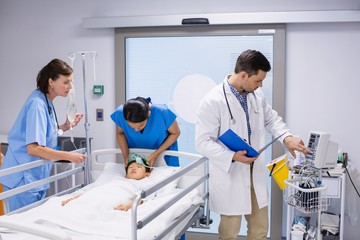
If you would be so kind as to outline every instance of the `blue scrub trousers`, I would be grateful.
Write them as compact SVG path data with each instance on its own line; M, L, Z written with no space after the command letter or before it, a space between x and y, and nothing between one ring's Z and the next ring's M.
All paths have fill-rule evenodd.
M10 212L38 201L44 199L46 195L46 190L42 190L37 192L29 191L24 192L7 198L8 209ZM10 190L12 190L4 185L3 186L3 190L4 192ZM24 181L22 179L17 187L24 185Z

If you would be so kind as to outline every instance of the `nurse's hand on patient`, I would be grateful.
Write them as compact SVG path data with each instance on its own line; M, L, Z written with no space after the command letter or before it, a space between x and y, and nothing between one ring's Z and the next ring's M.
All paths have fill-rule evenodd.
M156 160L158 156L158 154L156 154L155 152L151 154L148 159L150 166L150 167L154 167ZM149 169L152 170L152 168Z
M246 164L250 164L256 160L258 158L256 157L248 157L246 156L247 152L248 151L242 150L244 151L239 151L235 152L235 154L233 156L233 160L236 161Z

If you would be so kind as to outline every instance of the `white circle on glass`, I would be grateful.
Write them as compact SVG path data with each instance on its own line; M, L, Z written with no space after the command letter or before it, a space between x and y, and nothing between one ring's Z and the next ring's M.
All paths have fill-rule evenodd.
M196 116L197 110L201 100L210 90L216 86L216 83L209 77L205 75L201 74L190 74L180 79L175 87L173 94L173 102L174 108L179 117L190 123L195 124L196 122Z

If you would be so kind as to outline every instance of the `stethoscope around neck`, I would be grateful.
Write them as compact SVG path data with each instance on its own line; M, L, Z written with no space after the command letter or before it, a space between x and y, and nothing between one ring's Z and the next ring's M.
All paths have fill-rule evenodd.
M57 135L59 136L63 135L63 130L59 128L58 120L57 117L54 105L51 106L53 106L53 110L56 123L57 131ZM51 116L52 108L50 107L48 99L45 93L44 94L48 110L49 115Z
M223 82L223 92L226 102L227 106L230 116L231 120L230 118L231 123L235 124L236 120L235 122L235 118L234 118L229 104L228 99L226 95L225 88L225 82ZM255 101L256 107L257 110L258 108L257 103ZM255 94L254 95L255 97Z
M229 104L228 99L226 95L225 88L225 82L223 82L223 92L226 102L227 106L230 116L231 120L230 120L233 124L235 123L235 119L234 118Z

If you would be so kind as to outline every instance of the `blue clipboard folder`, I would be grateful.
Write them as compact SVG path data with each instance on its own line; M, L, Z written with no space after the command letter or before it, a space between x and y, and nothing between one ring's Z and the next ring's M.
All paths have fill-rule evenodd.
M273 140L258 151L253 148L245 141L243 139L230 129L227 130L227 131L222 134L219 138L220 141L231 150L235 152L238 151L246 150L247 152L246 156L251 157L255 157L259 155L277 140L287 132L283 133L274 139Z

